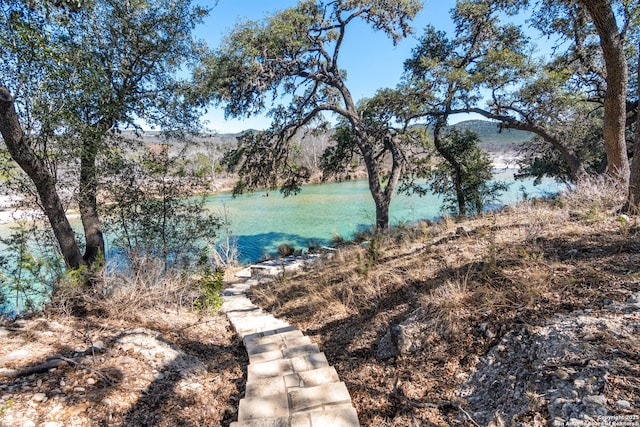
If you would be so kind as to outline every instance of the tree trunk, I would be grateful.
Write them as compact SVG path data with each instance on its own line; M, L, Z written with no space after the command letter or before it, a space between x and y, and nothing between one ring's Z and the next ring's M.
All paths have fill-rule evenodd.
M14 105L13 98L8 89L0 86L0 131L11 156L33 182L36 187L44 212L48 219L58 243L67 267L73 269L80 267L84 262L75 238L75 235L66 216L63 206L55 187L55 180L42 160L36 154L23 133Z
M605 62L607 88L605 93L604 106L604 127L603 134L608 163L607 172L626 186L629 182L629 164L625 136L627 87L628 71L624 48L624 41L618 28L614 12L611 6L611 2L607 0L580 0L580 2L589 12L598 32Z
M375 225L376 231L383 232L387 231L389 227L389 208L393 191L386 191L382 187L380 180L380 172L377 167L375 157L371 146L368 142L367 133L358 128L357 124L352 122L357 141L358 146L364 161L367 172L369 189L375 204L376 214ZM390 190L391 178L388 184L386 190Z
M460 164L451 153L446 150L442 143L441 136L441 131L446 125L448 115L444 115L438 119L434 127L434 145L439 154L447 161L454 171L453 182L455 190L458 209L458 216L462 217L466 216L466 203L464 191L462 189L462 169Z
M628 196L625 210L630 212L637 213L640 203L640 43L638 49L638 66L637 70L638 76L638 82L637 93L639 102L636 108L636 116L634 137L633 150L633 155L630 174L630 178Z
M98 139L93 135L88 135L82 142L82 150L80 176L80 184L79 207L82 222L86 241L85 253L83 257L84 261L90 265L100 256L104 256L105 250L102 228L97 209L97 183L96 160L98 148Z
M380 181L380 176L376 166L374 157L369 149L364 151L363 155L368 177L369 189L375 204L376 214L375 225L376 231L385 232L389 227L389 210L391 198L382 188Z

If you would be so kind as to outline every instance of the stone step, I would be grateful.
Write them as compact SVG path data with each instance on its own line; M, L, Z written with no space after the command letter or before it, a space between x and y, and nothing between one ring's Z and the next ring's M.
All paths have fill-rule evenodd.
M280 320L274 318L270 316L259 316L261 317L236 319L234 326L238 332L259 329L269 330L285 328L291 326L287 322ZM233 318L231 323L234 323ZM242 335L248 335L247 333Z
M264 378L255 380L246 384L245 397L251 397L270 396L276 394L283 394L303 388L313 387L330 383L336 383L340 382L338 375L333 367L327 367L318 369L290 374L283 376L277 376Z
M249 354L250 363L260 363L280 359L290 359L295 357L308 355L321 352L316 344L308 344L306 345L297 346L278 350Z
M247 298L247 291L258 281L248 280L229 287L223 293L224 302L222 308L236 332L242 339L249 357L245 395L239 402L238 421L230 425L236 427L359 427L358 418L345 384L341 382L335 369L329 365L326 357L314 343L300 331L286 322L264 312Z
M279 359L260 363L250 364L247 369L247 381L248 383L258 379L288 375L323 368L330 367L324 353L320 352L308 355L300 356L289 359Z
M266 418L282 418L299 412L312 411L331 409L333 405L342 405L351 406L351 401L349 393L344 383L341 382L337 383L330 383L307 388L297 389L288 393L277 393L266 396L248 397L241 399L239 406L238 421Z
M255 344L255 340L250 343L246 346L246 352L250 355L278 350L282 350L288 348L298 347L312 344L311 340L306 336L302 336L298 337L294 337L290 339L286 340L282 340L269 342L262 344Z
M342 382L337 383L329 383L307 388L299 388L288 393L289 401L289 410L293 413L311 410L324 409L328 405L344 404L351 405L351 399L345 384Z
M339 377L334 367L330 366L296 373L285 376L284 378L287 389L290 391L297 388L311 387L329 383L335 383L340 382Z
M339 406L331 409L327 409L320 411L312 411L294 414L289 417L271 418L246 420L234 422L229 425L232 427L355 427L360 426L357 414L354 408L350 405L346 406Z
M245 346L253 344L257 345L272 342L285 341L292 338L303 336L302 332L291 326L280 328L269 331L256 332L256 333L243 336L243 343Z

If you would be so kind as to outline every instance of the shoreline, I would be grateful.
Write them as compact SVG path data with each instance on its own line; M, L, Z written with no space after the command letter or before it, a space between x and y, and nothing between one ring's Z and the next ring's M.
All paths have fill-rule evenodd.
M6 195L0 196L0 225L14 224L24 220L35 219L45 220L44 216L40 210L36 209L24 209L16 207L24 198L18 195L14 196ZM500 153L490 153L492 160L492 165L495 172L511 169L517 169L517 163L518 157L516 153L512 152L502 152ZM232 191L236 178L222 178L220 183L214 185L212 192L206 192L205 196L208 197L214 196ZM79 218L79 214L75 211L71 211L67 214L67 218L72 219ZM318 179L313 179L304 185L315 185L323 183ZM366 179L366 174L363 170L363 174L356 173L354 179Z

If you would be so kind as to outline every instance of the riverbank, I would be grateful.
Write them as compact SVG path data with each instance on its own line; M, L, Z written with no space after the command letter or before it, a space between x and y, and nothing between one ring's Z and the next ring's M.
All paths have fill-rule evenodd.
M33 218L38 218L42 216L41 211L36 209L28 209L23 206L24 202L24 197L19 195L4 195L0 196L0 225L12 223ZM218 178L205 192L201 187L191 195L206 196L211 197L232 192L237 179L234 175L222 178ZM498 171L502 171L506 169L516 169L517 165L518 157L516 152L509 150L504 151L496 151L490 153L494 170ZM367 179L366 170L362 169L354 172L349 179L354 181ZM329 182L336 182L333 180L323 181L322 173L315 173L309 181L309 184L319 184ZM72 210L68 212L68 218L72 219L80 217L77 211Z
M258 307L293 325L319 346L347 386L362 426L455 425L596 425L607 417L628 423L640 415L640 263L640 218L616 215L607 188L595 187L588 193L566 195L553 202L530 201L487 215L458 222L448 219L395 229L381 244L347 245L311 268L252 288L250 298ZM247 356L225 317L157 304L133 295L129 298L90 304L82 317L59 309L0 325L0 359L5 374L38 366L50 359L59 361L58 366L25 375L0 377L0 425L31 426L215 425L228 426L237 419L238 401L245 396Z

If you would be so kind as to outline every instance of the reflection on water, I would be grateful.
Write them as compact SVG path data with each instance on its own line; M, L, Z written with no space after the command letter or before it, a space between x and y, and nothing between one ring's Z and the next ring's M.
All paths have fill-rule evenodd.
M231 223L231 230L237 241L241 261L245 263L254 262L276 252L279 244L288 243L299 249L307 248L310 243L328 244L335 234L347 239L352 238L355 231L371 226L375 221L375 207L368 189L368 181L351 181L342 183L334 183L304 186L299 195L283 198L279 192L257 192L233 198L230 194L222 194L208 198L207 205L213 211L221 215L225 212ZM400 223L413 223L422 219L434 219L441 215L441 200L434 195L423 197L396 194L391 204L390 215L392 225ZM510 190L501 197L501 204L510 204L522 199L521 186L529 197L558 192L560 187L550 179L538 186L533 186L532 180L511 183ZM503 171L495 175L497 180L513 182L513 171Z
M209 209L230 221L230 228L237 245L240 262L249 263L264 259L266 255L276 254L278 245L287 243L298 249L305 249L311 246L328 245L335 235L351 240L355 231L370 227L375 221L375 207L368 189L368 181L350 181L352 182L322 184L305 186L299 195L285 198L278 192L267 193L262 191L243 195L235 198L226 193L209 197L206 204ZM396 194L391 204L390 212L391 224L412 223L422 219L434 219L441 215L441 200L433 195L424 197L400 195ZM496 175L496 179L511 182L510 190L501 199L502 204L511 204L523 198L522 188L529 198L557 192L563 188L549 179L534 187L532 180L513 182L513 171L504 171ZM110 237L106 236L109 262L117 261L118 253L116 249L109 249ZM7 237L11 232L11 224L0 225L0 237ZM82 228L79 219L74 219L71 224L78 230ZM0 244L0 255L6 255L6 248ZM34 249L36 253L42 250Z

